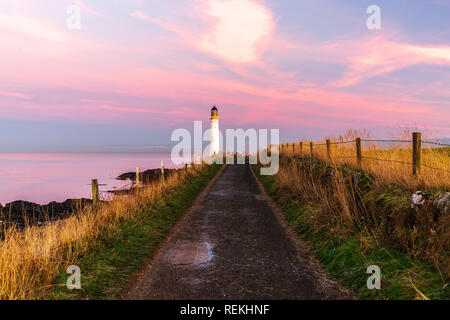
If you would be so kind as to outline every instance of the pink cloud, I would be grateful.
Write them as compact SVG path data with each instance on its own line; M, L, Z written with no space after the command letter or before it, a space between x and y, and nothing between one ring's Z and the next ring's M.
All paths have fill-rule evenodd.
M343 89L364 79L391 72L400 68L421 63L450 65L450 47L424 46L389 40L382 37L326 43L314 42L302 37L298 42L276 33L273 14L267 8L253 1L241 0L222 1L210 0L198 2L193 14L201 22L195 26L192 21L178 21L173 17L152 17L139 9L129 14L137 19L155 24L174 33L165 41L144 39L143 45L134 43L117 47L112 43L103 45L72 33L66 33L34 19L25 18L25 26L10 20L0 21L0 25L15 33L5 35L7 41L0 42L3 62L1 80L20 84L27 88L53 87L56 91L62 89L73 89L75 98L50 105L41 102L21 101L12 109L6 102L0 109L2 116L9 116L13 113L19 116L113 123L134 122L180 123L205 118L203 109L215 103L230 109L226 119L236 125L262 123L276 125L327 127L354 123L383 125L387 123L386 115L402 124L420 119L444 130L449 130L439 108L449 103L438 97L423 100L399 92L398 87L383 87L383 93L372 91L360 92ZM295 62L300 59L339 64L347 69L342 78L332 82L314 82L293 70L283 71L274 62L282 61L285 56ZM426 91L449 96L444 82L440 87L436 84L430 84ZM4 91L2 96L26 99L26 93ZM25 38L29 51L20 50ZM273 55L269 59L264 55L268 51ZM323 119L334 119L332 125ZM78 96L80 103L73 102ZM152 102L144 104L145 98ZM117 94L125 96L116 99Z
M138 108L122 107L107 105L100 105L96 107L99 109L110 110L112 111L130 113L145 113L162 114L166 114L169 112L163 112L155 110L150 109Z
M0 91L0 96L11 97L23 99L29 99L31 98L27 95L21 93L15 92L10 92Z
M148 22L155 24L164 29L172 32L177 35L183 40L188 43L194 46L195 40L196 39L198 40L197 36L197 31L193 30L191 26L183 26L179 25L177 21L173 21L169 18L155 18L148 15L142 11L137 10L130 13L130 16Z
M75 4L81 8L81 9L90 14L99 17L103 17L103 15L99 12L90 7L80 0L76 0Z
M144 20L150 22L155 22L158 20L154 19L153 19L145 14L145 13L139 10L133 11L135 12L130 13L130 16L134 17L138 19Z
M258 61L261 50L267 45L267 41L275 27L275 23L273 15L271 11L262 5L250 0L232 0L226 1L209 0L205 1L197 1L197 6L195 11L198 19L204 25L200 28L196 25L190 25L185 23L181 24L172 18L154 18L139 10L133 12L129 15L138 19L153 23L178 35L186 44L199 51L211 54L216 57L225 61L235 63L250 63Z
M227 61L239 63L255 62L258 58L258 51L261 47L262 41L268 37L275 27L275 23L272 13L265 7L252 1L246 0L236 0L226 1L210 0L205 13L214 18L215 21L213 29L208 32L204 35L201 47L204 51L209 52Z
M54 42L63 42L67 40L67 36L62 32L51 26L45 23L34 18L29 17L25 15L19 14L13 14L11 15L0 13L0 29L6 29L10 32L15 32L27 36L35 37L44 40Z
M389 114L391 118L398 118L404 121L414 121L419 115L423 121L439 124L436 120L440 113L427 106L418 103L416 107L412 106L410 101L400 99L393 94L382 96L372 96L368 94L345 93L334 91L326 87L302 87L298 81L289 81L278 84L286 76L274 70L273 77L268 78L249 71L243 66L233 68L245 77L241 80L233 80L214 71L199 74L196 69L192 70L182 69L173 70L159 68L105 63L107 55L103 54L103 63L92 62L85 64L74 60L75 68L69 63L56 64L57 60L52 59L45 63L34 63L19 73L13 68L9 70L10 80L32 84L37 82L41 85L74 88L94 93L108 93L115 92L131 97L129 106L119 106L113 101L91 101L93 104L82 106L77 105L45 106L29 104L14 111L26 114L47 117L50 112L53 117L74 120L83 120L88 116L91 121L99 121L122 122L125 114L132 122L133 114L148 114L147 119L159 119L171 124L175 121L171 114L181 118L177 121L183 121L187 115L191 119L197 115L203 117L199 112L188 111L175 113L174 109L160 110L154 105L138 107L131 102L133 97L150 98L170 98L194 105L208 105L217 102L222 105L233 105L246 106L238 113L242 116L235 117L236 124L259 120L282 124L301 124L306 125L318 122L317 126L327 126L318 120L325 116L331 117L363 120L367 123L383 124L386 120L384 114ZM100 48L99 52L107 52L109 48Z
M344 77L333 84L339 87L344 87L352 85L362 80L383 74L389 73L401 68L421 63L425 63L443 65L450 65L450 47L422 46L386 40L384 37L379 36L365 41L360 41L356 43L347 43L342 45L348 46L349 50L354 51L346 54L349 68Z

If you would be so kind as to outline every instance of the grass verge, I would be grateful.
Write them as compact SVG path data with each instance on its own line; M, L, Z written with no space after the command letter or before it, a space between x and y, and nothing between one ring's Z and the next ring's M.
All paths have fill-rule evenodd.
M118 298L122 290L127 283L130 277L155 250L160 242L165 238L182 213L186 211L197 196L220 169L221 165L211 165L190 178L186 183L180 184L177 188L170 191L165 195L155 199L137 215L118 224L109 226L100 234L96 240L90 243L88 248L71 263L81 268L81 290L68 290L65 285L69 275L62 271L56 280L57 286L46 298L51 299L114 299Z
M252 166L255 173L260 180L266 191L282 211L286 220L299 236L313 246L317 256L330 276L355 293L358 298L363 299L450 299L447 278L433 264L418 257L407 253L397 248L393 248L371 236L359 226L354 226L350 230L340 230L341 226L338 221L333 221L334 217L323 211L324 207L324 199L316 198L305 202L301 200L302 196L297 197L287 185L286 181L276 176L261 176L256 166ZM381 290L368 290L366 283L369 276L366 272L369 265L376 265L380 267L382 276Z

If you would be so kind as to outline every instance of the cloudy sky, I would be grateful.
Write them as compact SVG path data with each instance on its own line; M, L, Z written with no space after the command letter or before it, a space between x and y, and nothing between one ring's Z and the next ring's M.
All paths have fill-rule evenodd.
M379 138L402 127L414 127L450 138L450 0L182 0L58 0L2 0L0 8L0 151L78 151L108 146L169 145L171 132L178 127L192 129L194 120L203 120L207 126L210 107L215 103L219 108L222 128L279 128L282 140L320 137L342 133L350 129L367 129ZM381 7L381 30L369 30L366 25L368 6L373 4ZM71 7L75 3L81 10L81 30L68 28L73 23Z

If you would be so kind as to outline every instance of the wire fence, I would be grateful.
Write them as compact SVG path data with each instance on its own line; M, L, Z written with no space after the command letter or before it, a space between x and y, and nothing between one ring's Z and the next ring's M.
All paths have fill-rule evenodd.
M351 141L336 142L330 142L331 145L346 144L353 143L356 141L354 140L349 140ZM326 143L325 144L326 146Z
M135 185L135 181L132 181L128 183L117 188L115 187L111 190L99 190L99 199L103 201L107 201L112 200L114 195L122 192L126 192L131 190ZM107 186L104 183L103 186ZM102 186L101 184L98 186Z
M410 143L413 141L407 140L394 140L378 139L361 139L361 141L366 142L391 142L400 143ZM353 142L356 140L351 141Z
M113 190L109 190L105 191L103 190L99 190L99 186L105 186L105 184L99 184L97 179L93 179L91 184L92 188L92 198L94 208L99 201L105 201L112 200L114 195L123 192L130 191L134 188L139 188L140 184L143 184L142 177L142 173L139 167L136 167L136 175L134 180L132 179L127 183L118 188L113 188ZM161 168L156 170L161 170L161 177L164 178L164 163L165 162L161 161Z
M380 161L395 163L407 165L413 165L413 163L411 162L397 160L385 159L378 158L372 157L362 156L363 159L373 160Z
M437 146L446 147L450 147L450 144L441 143L437 142L425 141L422 140L421 142L425 144L435 145Z
M411 166L414 176L423 168L445 172L450 172L450 168L440 168L433 166L422 164L422 145L428 145L441 148L444 147L450 147L450 144L440 142L421 140L421 133L415 132L412 136L412 140L396 139L365 139L357 138L353 140L343 141L332 141L328 140L324 143L317 143L309 142L310 152L312 158L314 155L314 147L327 146L327 155L329 159L356 159L359 165L361 165L363 159L368 160L394 163ZM363 155L361 143L363 142L374 143L407 143L412 145L412 162L407 161L388 159ZM352 156L336 156L332 155L331 145L343 145L345 144L355 144L356 150L356 155ZM295 146L299 145L302 152L304 146L302 142L284 144L280 145L280 152L287 151L295 151Z
M107 201L112 199L115 194L125 193L133 190L150 183L153 178L149 178L144 181L143 177L144 173L140 171L140 167L136 167L136 174L134 178L129 180L130 182L118 188L114 188L111 190L99 190L99 186L106 186L106 184L99 184L97 179L92 179L91 183L92 189L92 199L94 207L100 201ZM187 163L181 167L177 167L169 169L164 167L164 161L161 161L161 167L158 169L151 169L160 172L155 178L160 179L164 182L165 177L167 178L172 173L167 170L186 170L187 173L196 163L193 156L191 163ZM204 160L203 158L201 164L203 167Z

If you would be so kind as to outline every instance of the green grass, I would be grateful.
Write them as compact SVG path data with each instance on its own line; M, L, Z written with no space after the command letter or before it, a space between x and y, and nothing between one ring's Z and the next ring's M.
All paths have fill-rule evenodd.
M345 287L354 292L355 296L361 299L413 299L420 295L414 288L409 279L413 282L414 286L427 297L431 299L450 299L449 288L445 285L441 275L432 264L407 255L399 250L378 244L374 240L370 246L363 247L360 240L361 236L356 230L352 235L345 237L331 236L326 228L313 232L308 224L308 217L313 214L310 209L295 201L281 203L279 187L273 176L259 176L259 170L254 170L269 195L281 209L284 214L286 220L298 235L302 239L311 244L324 268L333 279L338 281ZM382 277L381 290L367 290L366 282L370 274L365 273L369 265L377 265L381 268ZM384 194L373 200L380 202L391 202L394 207L394 199ZM371 241L368 237L364 235L365 241Z
M217 173L221 167L220 165L210 165L197 176L193 176L188 183L180 185L175 191L161 198L145 210L139 218L131 219L104 231L97 241L90 244L86 253L73 263L81 268L81 290L68 290L65 285L68 276L65 272L61 273L56 282L59 286L47 297L51 299L117 299L129 280L131 275L141 267L144 261L152 255L160 242L165 238L182 213L188 209L197 196Z

